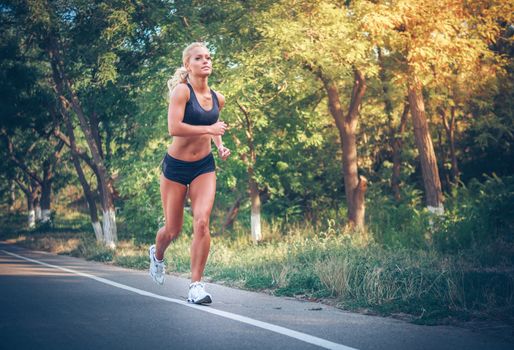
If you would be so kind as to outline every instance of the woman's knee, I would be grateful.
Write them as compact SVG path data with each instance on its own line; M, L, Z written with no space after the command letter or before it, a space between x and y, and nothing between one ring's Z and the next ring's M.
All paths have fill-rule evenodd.
M171 241L176 239L179 235L181 231L181 227L171 226L164 226L163 229L162 233L164 236L166 238Z
M205 235L209 234L209 217L207 216L201 215L194 218L194 228L195 234Z

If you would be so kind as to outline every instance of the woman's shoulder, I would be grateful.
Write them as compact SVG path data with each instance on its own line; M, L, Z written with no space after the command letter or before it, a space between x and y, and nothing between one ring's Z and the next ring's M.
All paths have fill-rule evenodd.
M225 103L225 99L224 95L214 90L212 90L215 94L218 100L220 107L223 107Z
M187 83L181 83L183 82L179 83L178 83L175 88L176 89L181 92L185 92L189 93L190 89Z
M185 83L178 83L173 89L172 95L173 95L179 98L189 100L190 96L190 90L187 84Z

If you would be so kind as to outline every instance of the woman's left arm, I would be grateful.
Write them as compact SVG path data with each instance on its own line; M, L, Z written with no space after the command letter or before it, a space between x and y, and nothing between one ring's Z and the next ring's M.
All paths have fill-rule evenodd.
M218 149L223 146L222 138L221 135L216 135L211 137L214 143Z
M212 136L212 139L217 147L219 156L224 160L226 160L230 154L230 150L224 146L222 140L222 136L220 135L215 135L217 136ZM225 103L225 99L223 95L217 92L215 92L219 102L219 111L221 112L222 108L223 108Z

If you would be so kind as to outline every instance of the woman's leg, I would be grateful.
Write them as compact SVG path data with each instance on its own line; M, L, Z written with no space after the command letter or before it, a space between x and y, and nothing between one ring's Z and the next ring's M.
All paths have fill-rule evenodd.
M191 266L192 282L200 281L205 267L210 247L210 236L209 225L210 215L214 201L216 189L216 177L215 172L210 172L201 175L194 179L190 186L189 193L191 200L193 215L193 241L191 247Z
M168 179L161 174L160 179L160 187L161 197L165 220L165 225L158 230L156 237L156 246L155 257L160 260L162 260L164 256L164 252L171 242L173 240L177 238L181 230L183 222L183 215L184 203L187 187L184 185Z

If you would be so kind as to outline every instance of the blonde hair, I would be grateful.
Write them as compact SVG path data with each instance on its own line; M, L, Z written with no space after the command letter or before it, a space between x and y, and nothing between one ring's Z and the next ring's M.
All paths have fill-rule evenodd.
M208 50L205 44L201 42L193 42L184 49L182 54L182 58L183 64L181 67L177 68L173 76L167 81L168 90L168 100L170 99L173 89L180 83L185 83L188 81L189 75L187 70L185 66L189 59L191 55L191 51L195 48L202 47Z

